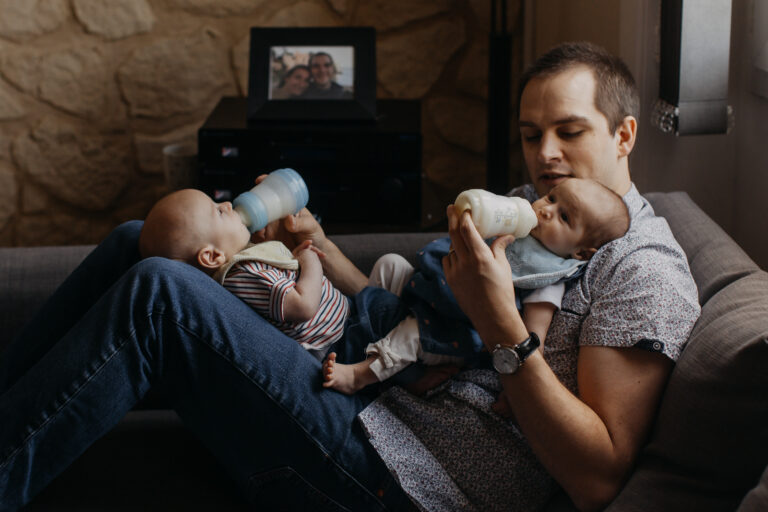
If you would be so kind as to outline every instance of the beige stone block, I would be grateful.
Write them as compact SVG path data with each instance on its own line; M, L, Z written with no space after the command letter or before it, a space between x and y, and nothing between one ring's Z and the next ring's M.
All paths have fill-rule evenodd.
M85 127L47 117L30 133L13 140L12 151L14 160L22 171L49 194L76 207L87 210L103 210L109 207L125 186L131 174L130 157L130 147L125 136L105 135L90 131Z
M26 115L26 110L24 107L10 92L0 85L0 121L7 120L11 120L21 118Z
M343 16L347 13L349 6L349 0L329 0L329 2L334 11L338 13Z
M487 99L488 93L489 55L487 42L481 43L476 41L470 47L464 56L458 70L456 81L457 89L462 92L481 99Z
M8 126L4 126L1 122L0 124L0 161L7 161L11 159L11 151L10 153L11 142L14 137L14 135Z
M155 21L153 12L146 0L73 0L74 11L77 18L85 28L87 32L97 34L111 40L120 39L133 35L151 31Z
M233 78L226 47L221 34L211 29L205 29L186 37L160 39L137 49L130 58L118 71L120 86L127 101L132 115L155 118L160 118L196 111L225 92L234 90Z
M248 34L235 45L232 49L232 59L239 91L242 96L248 96L248 90L249 59L250 49L250 34Z
M171 132L161 135L135 134L134 139L135 151L140 169L145 173L150 174L158 174L163 172L163 148L167 145L181 143L186 143L197 144L197 132L201 123L196 123L185 126Z
M145 179L139 179L128 187L111 213L117 224L130 220L139 219L144 219L153 205L161 198L169 193L168 188L162 183L155 182Z
M31 214L44 213L48 209L50 201L50 197L45 190L30 180L26 183L23 183L21 187L21 212L24 214Z
M8 166L0 164L0 229L3 229L8 223L11 218L17 211L17 190L18 190L16 177L12 169Z
M268 0L169 0L168 3L171 7L183 10L190 13L208 16L224 17L231 16L240 16L249 14L269 3Z
M485 104L465 98L439 97L430 99L426 103L426 110L430 116L437 131L444 140L452 144L482 155L486 149L487 118Z
M54 31L64 23L68 14L67 0L0 0L0 37L16 41L24 41Z
M359 3L354 19L356 24L373 26L380 30L386 30L403 26L411 22L447 12L455 5L455 0L411 0L404 2L389 0L366 0Z
M303 1L293 5L279 10L267 21L266 25L272 27L290 27L294 26L298 27L317 26L338 26L340 22L331 11L313 3Z
M446 63L466 41L464 21L460 18L452 17L431 23L422 28L414 29L380 38L377 44L377 57L378 79L381 85L397 98L422 98L440 77Z
M48 102L64 111L90 119L98 119L102 124L125 118L125 108L121 101L111 70L109 52L101 46L82 46L65 49L60 51L24 50L9 52L0 57L0 70L8 80L26 92Z

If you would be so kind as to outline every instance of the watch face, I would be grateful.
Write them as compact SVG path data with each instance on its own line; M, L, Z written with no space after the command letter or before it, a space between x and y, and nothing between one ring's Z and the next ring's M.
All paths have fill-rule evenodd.
M499 347L493 351L492 355L493 365L497 372L504 374L510 374L515 373L520 365L520 361L516 352L511 347Z

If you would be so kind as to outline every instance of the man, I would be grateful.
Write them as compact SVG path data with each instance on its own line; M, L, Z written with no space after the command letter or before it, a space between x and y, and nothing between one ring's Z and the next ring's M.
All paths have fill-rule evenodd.
M206 443L253 502L293 509L345 507L354 510L401 510L412 500L427 510L528 510L542 507L558 482L581 509L601 508L618 493L646 438L669 371L698 315L697 295L684 257L663 220L658 219L630 183L627 159L636 135L635 113L618 108L620 94L610 88L623 73L616 60L588 44L557 47L536 63L522 90L520 117L526 161L538 195L570 176L593 177L623 195L633 220L628 235L601 248L593 257L581 281L568 288L547 335L544 356L520 319L503 249L512 239L502 236L490 248L482 242L469 217L448 209L449 229L455 251L444 259L446 275L457 299L493 355L495 370L481 369L461 373L421 400L395 387L381 395L329 393L305 376L320 373L320 363L206 276L188 265L155 257L136 262L140 222L119 226L61 286L0 363L0 510L18 508L128 411L151 385L162 389L186 424ZM327 255L323 263L326 276L345 293L356 293L368 281L338 249L306 210L282 226L271 225L265 235L283 240L291 247L308 238ZM499 391L506 394L519 429L490 411Z
M351 99L353 95L335 81L338 71L331 55L325 52L319 52L311 55L308 63L311 73L311 80L308 87L302 96L307 99Z
M633 80L623 63L590 44L562 45L541 58L523 78L519 123L524 154L536 194L543 196L555 185L571 177L594 178L624 197L634 220L623 247L614 246L593 260L580 285L568 291L549 331L548 341L562 345L560 337L572 337L578 344L577 394L568 389L568 379L557 379L539 351L533 352L519 372L501 379L517 421L540 461L580 509L597 509L610 502L622 486L648 434L668 376L679 351L699 313L696 291L683 256L665 223L654 217L630 182L628 159L636 138L638 100ZM464 311L471 317L487 347L513 345L529 337L514 308L507 279L502 242L487 251L466 215L461 218L449 211L450 232L456 252L445 262L447 278ZM674 258L667 258L653 244L655 239L676 252ZM665 303L682 313L682 324L663 311ZM665 280L673 291L664 291Z

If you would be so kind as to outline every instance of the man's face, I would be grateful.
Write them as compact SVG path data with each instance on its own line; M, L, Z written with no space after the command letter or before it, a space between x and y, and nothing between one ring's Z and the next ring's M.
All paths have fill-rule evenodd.
M317 85L324 88L331 85L330 84L334 77L334 66L329 57L325 55L320 55L313 58L310 66L313 79Z
M628 170L620 164L619 135L610 133L607 118L595 108L594 97L596 84L592 72L586 66L576 66L553 75L534 78L526 86L521 97L519 122L524 156L532 182L539 196L543 197L555 186L570 177L591 178L622 194L628 186Z

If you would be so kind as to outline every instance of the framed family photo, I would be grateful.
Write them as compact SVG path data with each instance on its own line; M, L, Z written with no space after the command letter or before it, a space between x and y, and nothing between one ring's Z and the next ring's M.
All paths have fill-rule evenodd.
M374 120L376 115L375 42L375 29L368 27L294 28L256 28L251 28L248 98L248 119L257 120Z

